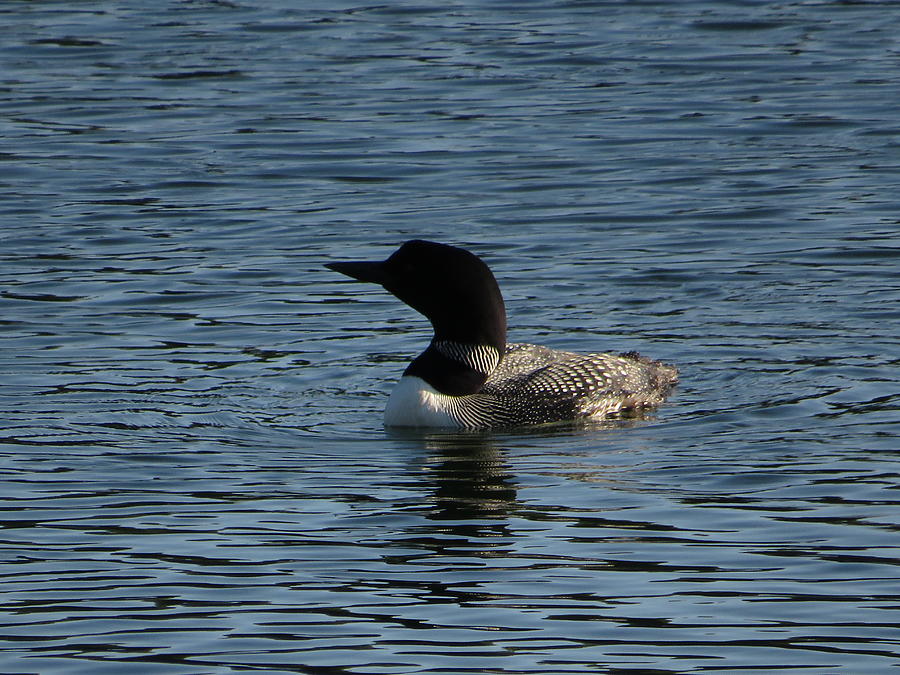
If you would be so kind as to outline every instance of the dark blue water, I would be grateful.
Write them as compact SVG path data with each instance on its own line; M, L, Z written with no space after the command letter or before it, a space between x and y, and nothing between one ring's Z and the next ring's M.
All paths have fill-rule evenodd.
M900 668L900 344L900 121L900 4L893 2L632 2L260 3L175 0L163 3L8 2L0 6L0 557L0 672L7 673L669 673L729 672L886 673ZM380 422L387 391L429 336L425 321L383 291L349 283L321 267L326 261L384 256L413 236L468 246L491 264L507 297L512 339L585 352L638 350L679 366L683 382L669 404L644 419L605 425L480 434L385 432Z

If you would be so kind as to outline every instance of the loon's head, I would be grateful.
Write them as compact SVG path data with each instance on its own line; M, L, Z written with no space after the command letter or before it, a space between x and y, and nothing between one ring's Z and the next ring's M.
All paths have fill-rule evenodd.
M506 337L506 316L502 295L492 272L480 258L462 248L421 240L412 240L406 242L386 260L375 262L349 262L329 263L326 267L361 281L377 283L430 320L435 332L435 339L475 345L490 345L503 354Z

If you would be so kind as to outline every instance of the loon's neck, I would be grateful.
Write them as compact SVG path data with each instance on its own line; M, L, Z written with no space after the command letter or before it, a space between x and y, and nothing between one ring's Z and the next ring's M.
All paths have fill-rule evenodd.
M396 267L403 273L409 268L418 275L399 284L388 278L385 288L426 317L431 323L434 333L428 348L412 361L403 375L419 377L441 394L459 396L477 393L499 363L506 346L506 314L503 298L495 278L484 262L464 250L441 246L439 251L442 255L406 260L405 245L387 261L389 271ZM428 274L422 274L423 266L427 266ZM416 244L421 249L423 242Z
M427 349L411 362L403 375L418 376L440 393L455 396L461 396L478 392L502 358L506 344L506 317L504 304L499 289L492 277L479 288L479 293L473 293L462 299L448 299L440 305L439 311L434 310L423 312L431 322L435 334Z
M413 360L404 372L404 376L417 376L441 393L456 396L471 394L478 392L502 358L502 351L493 345L463 343L449 340L439 340L436 336L425 351Z

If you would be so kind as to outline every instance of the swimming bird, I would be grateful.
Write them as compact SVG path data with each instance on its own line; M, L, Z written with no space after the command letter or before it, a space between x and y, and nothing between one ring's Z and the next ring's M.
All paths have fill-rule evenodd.
M494 275L481 259L463 248L422 240L409 240L384 261L335 262L324 266L360 281L378 284L430 320L435 334L427 348L409 364L388 399L384 420L386 426L462 428L510 427L582 419L600 419L660 404L677 381L677 369L632 352L617 354L595 353L583 355L530 344L508 344L505 305Z

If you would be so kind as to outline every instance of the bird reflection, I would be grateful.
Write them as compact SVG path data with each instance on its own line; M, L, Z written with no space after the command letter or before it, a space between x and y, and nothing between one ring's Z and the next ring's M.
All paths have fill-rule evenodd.
M523 506L518 498L516 480L506 461L506 451L501 444L521 442L524 437L540 437L574 434L632 425L644 416L635 415L631 417L592 423L587 430L585 423L558 424L517 430L514 435L504 435L489 431L424 431L417 429L389 428L386 432L393 439L415 446L421 451L422 463L420 470L433 489L433 502L436 507L429 517L436 520L504 519Z
M429 517L442 520L501 519L506 517L519 506L515 482L505 460L503 451L489 432L427 432L398 429L393 429L388 432L392 438L412 441L421 447L423 460L422 472L432 485L435 509Z

